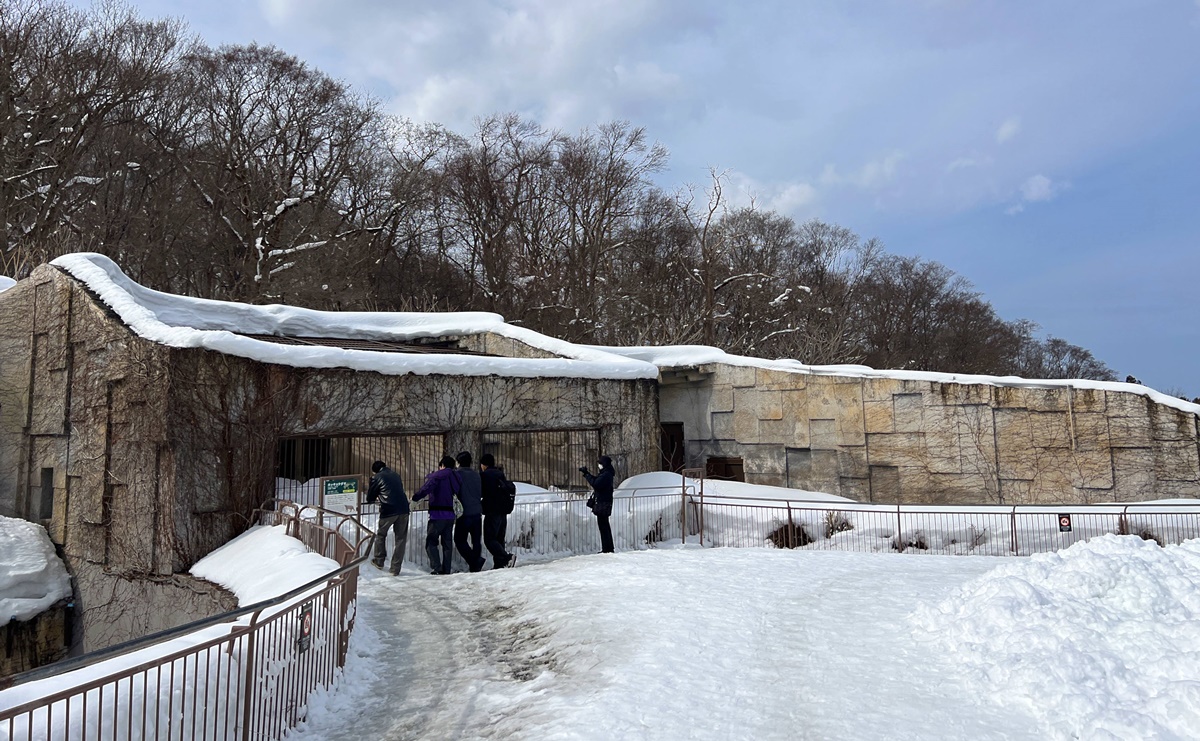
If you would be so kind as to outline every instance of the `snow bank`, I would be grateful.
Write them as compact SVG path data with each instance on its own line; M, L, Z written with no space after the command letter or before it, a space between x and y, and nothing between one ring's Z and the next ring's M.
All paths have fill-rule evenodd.
M997 376L892 370L878 370L862 365L808 365L789 359L772 360L729 354L715 347L683 345L675 346L611 347L603 346L590 346L594 349L650 363L660 368L665 368L716 363L814 375L830 375L847 377L886 378L941 383L980 384L1004 387L1039 388L1059 388L1066 387L1121 392L1142 395L1157 403L1200 416L1200 406L1160 392L1140 384L1072 379L1026 379L1015 376Z
M0 627L11 621L23 621L31 619L61 600L72 597L70 578L44 528L28 521L0 516Z
M0 293L10 288L16 284L16 282L14 279L4 276L0 276Z
M799 489L711 479L703 481L703 493L706 501L710 499L719 500L723 497L743 499L784 500L811 502L842 502L853 503L853 500L838 495ZM624 480L615 491L615 495L641 496L671 492L681 493L686 485L688 494L700 496L700 479L687 478L672 472L651 472L630 477Z
M255 526L199 561L190 569L193 575L217 583L233 592L238 598L240 607L271 599L335 571L341 567L336 561L308 550L302 542L287 535L286 525L272 526Z
M1195 738L1200 731L1200 540L1166 548L1133 536L1107 535L1056 553L1010 562L966 584L939 604L918 609L911 619L930 641L959 660L963 675L1001 704L1018 706L1039 717L1057 738Z
M607 379L657 379L657 368L648 363L562 341L505 323L500 315L485 312L429 313L376 312L326 312L282 305L262 306L187 297L153 291L130 280L110 258L92 252L60 256L51 262L85 284L139 336L171 347L204 348L240 357L294 367L345 368L389 374L441 374L479 376L600 378ZM287 346L251 338L244 334L408 341L422 338L466 335L487 332L514 339L560 357L548 359L482 357L469 355L379 352L328 347Z

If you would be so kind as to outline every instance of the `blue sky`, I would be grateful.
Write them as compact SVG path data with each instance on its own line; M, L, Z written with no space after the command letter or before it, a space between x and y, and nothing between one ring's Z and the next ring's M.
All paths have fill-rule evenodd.
M1132 374L1158 390L1200 394L1200 80L1200 0L1109 0L1048 2L1016 0L837 0L728 3L714 0L429 0L245 0L131 0L146 16L182 16L208 43L272 43L379 99L390 112L468 132L475 117L511 110L567 131L610 119L630 119L672 151L663 185L704 184L710 166L727 171L739 197L802 219L818 216L880 239L890 252L938 260L970 280L1006 319L1033 319L1047 332L1087 348L1121 375Z

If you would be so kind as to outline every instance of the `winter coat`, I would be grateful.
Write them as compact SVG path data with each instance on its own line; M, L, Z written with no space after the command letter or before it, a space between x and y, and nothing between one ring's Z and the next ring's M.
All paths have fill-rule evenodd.
M382 519L410 513L409 502L399 475L390 468L385 467L372 476L369 486L366 503L374 503L377 499L380 503L379 516Z
M480 473L482 484L482 509L484 515L501 515L508 514L509 496L503 491L502 482L506 480L502 467L490 467Z
M611 467L601 467L597 474L584 473L585 478L594 491L594 501L593 514L600 516L606 516L611 515L613 503L614 471Z
M429 520L455 520L454 499L461 488L461 480L456 469L442 468L429 474L422 486L412 498L414 502L429 497Z
M482 515L481 490L481 480L478 472L470 468L457 469L461 479L461 489L459 493L459 499L462 505L462 516Z

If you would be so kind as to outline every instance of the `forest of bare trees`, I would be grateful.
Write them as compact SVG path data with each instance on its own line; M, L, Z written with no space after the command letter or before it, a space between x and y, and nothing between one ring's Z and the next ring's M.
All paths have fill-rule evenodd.
M133 279L156 289L208 298L348 310L486 310L555 337L595 344L709 344L737 354L793 358L811 364L858 363L884 368L1114 380L1114 373L1086 350L1056 338L1040 339L1032 322L1002 320L964 277L935 262L895 255L841 226L731 204L724 175L714 170L702 184L666 190L653 179L666 166L668 151L631 122L604 122L574 134L548 129L513 114L478 119L472 132L458 133L385 115L375 102L281 50L254 45L211 48L195 40L182 22L145 20L123 5L103 4L84 11L54 0L0 0L0 273L18 278L61 253L87 251L109 254Z

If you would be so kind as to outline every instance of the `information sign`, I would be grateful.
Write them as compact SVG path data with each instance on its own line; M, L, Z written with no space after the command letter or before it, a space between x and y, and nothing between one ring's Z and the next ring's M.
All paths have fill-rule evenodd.
M344 513L354 513L358 511L362 486L361 477L356 475L347 476L321 477L320 482L322 497L322 507L335 512Z

